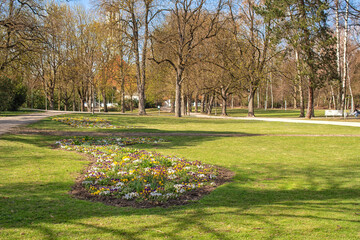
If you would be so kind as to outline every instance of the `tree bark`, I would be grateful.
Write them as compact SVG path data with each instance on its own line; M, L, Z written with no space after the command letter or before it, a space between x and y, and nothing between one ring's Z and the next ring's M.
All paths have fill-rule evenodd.
M108 112L107 103L106 95L106 91L104 90L102 94L103 96L104 111L104 112ZM100 109L100 106L99 107Z
M197 114L198 110L198 101L199 101L198 97L198 93L196 93L195 96L195 109L194 110Z
M124 74L121 79L121 113L125 113L125 79Z
M170 111L171 113L175 113L175 99L173 96L171 99L171 107Z
M207 96L204 94L202 94L201 105L201 111L200 109L201 113L205 113L206 98Z
M345 19L344 28L345 34L344 32L344 37L343 44L344 42L343 51L343 66L342 85L341 106L341 109L345 115L345 107L346 89L347 71L347 47L348 29L348 24L349 8L349 4L348 0L346 0L346 6Z
M339 0L335 0L335 17L336 35L336 52L337 62L337 72L339 80L340 83L341 76L340 59L340 35L339 16ZM339 84L339 96L343 95L342 94L342 86L343 85ZM341 101L338 101L338 105L334 108L340 109L341 107L339 103ZM334 103L335 105L335 100Z
M255 89L251 87L250 90L249 96L248 107L248 117L255 117L254 110L254 99L256 91L256 87Z
M294 85L294 89L293 104L293 109L297 109L297 89L296 85Z
M191 94L189 94L186 96L187 106L187 112L189 116L192 111L191 98Z
M228 95L226 90L222 88L221 90L222 106L222 111L221 115L223 116L227 116L227 101Z
M177 72L176 79L175 99L175 117L181 117L181 82L182 78L183 70L182 68L178 68L176 72Z
M314 90L312 86L311 87L311 82L309 81L310 83L308 89L308 106L307 108L306 119L311 119L311 118L313 115L313 110L314 112L313 105L313 99L314 101L313 94Z
M214 98L214 94L211 94L211 96L209 96L209 100L207 104L207 114L210 115L212 111L213 106L215 97Z
M181 95L181 113L183 116L186 115L186 105L187 107L186 102L186 98L183 92Z

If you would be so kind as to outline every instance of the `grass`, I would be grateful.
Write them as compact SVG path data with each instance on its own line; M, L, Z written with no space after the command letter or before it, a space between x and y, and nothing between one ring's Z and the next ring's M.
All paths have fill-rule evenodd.
M255 116L258 117L280 118L299 118L300 113L300 109L293 109L291 108L286 110L284 109L266 109L268 110L260 109L255 109ZM227 108L227 112L230 117L247 117L248 113L248 109L246 108ZM312 119L321 119L325 118L325 110L321 109L315 109L315 113L314 111L315 116L316 117ZM329 117L325 119L327 120L334 120L349 121L358 120L351 116L350 116L345 119L342 117ZM217 107L216 110L217 115L221 115L221 108ZM212 113L212 115L215 115L215 108ZM349 112L349 110L346 111Z
M240 121L159 117L152 116L142 117L123 115L106 116L117 124L132 124L140 127L129 131L203 133L218 133L231 132L252 134L253 133L281 134L285 136L256 136L238 137L200 136L173 136L163 137L168 141L158 145L137 145L136 147L184 157L229 168L236 173L234 181L220 187L201 200L190 205L167 208L140 209L111 207L103 204L73 199L67 194L80 172L88 163L83 155L51 148L51 145L60 137L31 135L5 135L0 138L0 195L0 204L2 208L0 215L0 239L202 239L360 239L360 165L357 151L360 141L359 137L330 137L288 136L295 133L306 135L335 133L360 134L360 129L349 127ZM38 128L70 129L56 122L46 120L32 126Z
M275 134L284 135L303 134L307 135L318 134L322 135L337 134L360 134L359 128L341 127L336 127L329 125L282 123L284 122L266 122L249 120L213 119L184 117L180 118L175 118L171 116L161 116L155 115L145 116L114 114L96 114L93 116L90 114L69 114L70 117L78 116L85 117L97 117L110 120L112 125L119 126L130 126L135 128L125 129L100 129L74 128L59 122L53 121L49 118L28 126L35 129L74 131L89 132L93 131L100 132L140 132L163 133L190 133L194 134L198 133L215 134Z
M36 110L19 110L17 111L0 111L0 117L8 117L21 115L26 114L39 112Z

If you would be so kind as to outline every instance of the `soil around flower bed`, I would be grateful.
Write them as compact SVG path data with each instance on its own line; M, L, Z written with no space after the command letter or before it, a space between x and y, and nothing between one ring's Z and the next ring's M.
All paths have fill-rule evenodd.
M107 205L122 207L146 208L161 207L168 207L189 204L199 200L203 197L208 194L214 190L219 186L232 181L235 173L225 168L213 165L217 171L217 177L213 181L215 184L211 186L206 186L186 192L174 199L170 199L164 202L156 201L137 201L136 199L128 200L111 196L107 196L91 195L84 187L82 183L85 177L85 173L90 169L92 165L96 162L96 158L86 155L91 162L88 166L83 172L81 176L76 179L76 182L69 194L77 199L103 203Z

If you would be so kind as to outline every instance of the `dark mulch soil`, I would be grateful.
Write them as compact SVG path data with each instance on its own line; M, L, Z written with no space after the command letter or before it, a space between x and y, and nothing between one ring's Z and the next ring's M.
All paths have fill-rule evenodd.
M91 159L92 163L84 170L84 174L77 178L76 182L69 194L78 199L91 201L96 202L101 202L105 204L120 207L150 208L155 207L167 207L179 205L183 205L191 203L200 199L211 192L219 186L227 182L230 182L234 176L234 172L224 168L216 166L218 174L217 178L213 180L215 184L214 186L207 186L187 192L175 199L170 199L166 202L162 202L152 201L154 202L145 201L139 202L135 200L127 200L119 198L108 196L96 196L92 195L83 187L82 183L84 180L84 176L87 171L91 166L96 161L95 158L89 157Z

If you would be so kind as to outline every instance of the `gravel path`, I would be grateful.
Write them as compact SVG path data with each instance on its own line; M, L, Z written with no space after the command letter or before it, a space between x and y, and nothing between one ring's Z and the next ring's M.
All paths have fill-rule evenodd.
M229 117L215 116L211 116L200 114L192 113L191 115L192 117L207 118L223 119L244 120L265 121L272 122L276 122L297 123L318 124L328 125L347 126L356 127L360 127L360 122L349 122L335 121L315 120L296 119L278 118L269 118L253 117L255 118L247 117Z
M40 112L34 113L15 116L4 117L0 117L0 135L10 132L13 128L23 125L34 123L40 120L48 117L53 116L64 114L67 112L55 111L47 111L45 112Z

